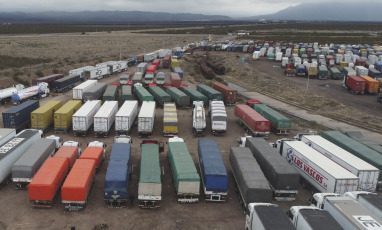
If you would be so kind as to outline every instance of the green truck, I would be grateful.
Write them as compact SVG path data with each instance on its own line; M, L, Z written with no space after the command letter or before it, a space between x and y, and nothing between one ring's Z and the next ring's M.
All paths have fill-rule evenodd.
M134 91L136 96L137 96L138 100L142 103L144 101L154 101L154 97L143 87L135 87Z
M256 111L267 119L271 122L271 131L277 134L288 134L290 129L291 129L292 121L288 118L271 108L264 104L254 104L253 107L255 111Z
M118 97L118 86L114 85L108 85L102 97L102 102L109 101L117 101Z
M165 102L166 103L171 102L171 96L167 93L161 88L157 86L150 86L149 89L149 91L153 96L155 100L161 108L162 107L163 107Z
M318 69L318 77L320 80L324 80L328 78L328 70L326 66L322 65L320 65Z
M337 80L341 78L341 73L336 67L332 67L331 66L330 71L331 78Z
M208 98L200 92L193 88L189 87L182 87L181 90L183 92L190 97L191 103L194 101L203 101L203 104L206 105L208 104Z
M127 100L134 100L134 97L132 93L132 89L131 85L122 85L121 90L121 104L122 104Z
M188 107L190 104L190 97L188 96L183 92L178 89L179 88L173 87L167 87L166 89L166 93L168 93L179 107Z

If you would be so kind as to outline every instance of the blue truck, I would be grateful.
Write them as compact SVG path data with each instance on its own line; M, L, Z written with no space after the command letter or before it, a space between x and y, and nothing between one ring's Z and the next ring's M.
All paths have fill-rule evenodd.
M39 101L35 100L31 100L22 103L2 113L4 129L5 128L12 128L16 129L16 133L23 129L30 127L31 121L31 112L32 112L38 108L39 108Z
M215 140L211 139L199 139L198 144L198 158L204 192L206 201L215 201L213 202L225 201L228 191L228 177L226 169L222 159L221 153Z
M128 190L129 178L131 165L130 161L131 153L131 143L114 143L112 147L109 164L107 170L105 179L104 192L104 199L106 206L111 208L118 207L126 207L127 201L129 197Z

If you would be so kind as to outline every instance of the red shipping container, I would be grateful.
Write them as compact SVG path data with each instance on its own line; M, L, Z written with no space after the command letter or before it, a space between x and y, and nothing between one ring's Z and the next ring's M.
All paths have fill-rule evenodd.
M69 161L69 168L71 168L78 157L79 155L79 151L78 147L70 146L62 146L56 153L53 157L56 158L67 158Z
M346 77L346 81L345 83L348 89L353 92L357 94L359 93L362 94L364 93L366 86L366 81L363 79L357 76L353 75L349 75Z
M36 174L31 182L28 187L29 199L31 201L52 201L55 195L62 184L68 172L68 158L52 158L47 159L39 170Z
M79 159L90 159L95 160L96 164L96 168L98 168L102 161L104 157L104 149L100 147L87 147L83 152L80 157Z
M155 59L152 63L152 65L156 65L158 69L160 63L160 59Z
M169 68L171 64L171 55L165 55L162 61L162 67L165 68Z
M366 60L365 60L361 58L357 58L355 64L357 66L364 66L365 68L366 64Z
M212 82L211 87L216 90L218 91L224 95L224 100L226 104L235 104L237 100L237 90L234 89L224 84L217 82Z
M147 69L146 74L151 74L149 73L154 74L155 74L156 69L157 71L157 66L152 64L153 65L150 65Z
M269 121L253 109L247 105L236 105L235 108L234 114L243 122L252 130L254 135L268 135L270 131L270 121Z
M173 86L174 87L178 87L176 88L180 87L181 83L182 85L182 81L178 73L171 72L170 75L170 79L171 83Z
M93 182L95 175L95 167L96 163L94 160L86 159L78 159L73 166L64 183L61 189L62 203L71 203L73 202L78 203L86 203L87 197Z

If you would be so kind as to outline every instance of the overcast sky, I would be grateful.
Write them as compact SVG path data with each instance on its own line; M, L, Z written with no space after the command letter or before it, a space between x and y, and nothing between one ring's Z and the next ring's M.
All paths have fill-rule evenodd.
M236 1L230 0L216 0L212 1L206 0L124 0L50 0L46 1L36 0L0 0L0 12L19 11L31 12L46 11L82 11L87 10L91 11L104 10L134 11L132 10L145 11L165 12L174 13L198 13L210 15L242 16L254 16L274 13L285 8L308 2L323 2L319 0L291 0L287 1L279 0L240 0ZM348 3L354 0L335 0L338 1L343 1ZM322 7L330 7L327 4Z

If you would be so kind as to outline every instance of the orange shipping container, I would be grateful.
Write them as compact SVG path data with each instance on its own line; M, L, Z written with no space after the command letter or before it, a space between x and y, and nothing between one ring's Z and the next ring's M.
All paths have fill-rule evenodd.
M379 81L372 78L368 76L362 76L360 77L366 81L366 87L365 91L370 94L373 94L378 93L379 83Z
M83 152L80 157L80 159L92 159L96 161L96 168L98 168L102 161L104 157L104 149L100 147L87 147Z
M29 197L29 201L37 201L42 202L44 201L51 202L60 187L68 172L68 160L64 158L48 158L43 165L39 170L29 185L28 189Z
M79 152L78 147L70 146L62 146L56 153L54 156L56 158L67 158L69 161L69 167L70 169L73 165L75 161L78 157L79 155L78 150Z
M87 199L88 194L95 176L95 166L96 162L93 160L87 159L78 159L73 166L64 183L61 189L62 203L78 203L85 204Z

